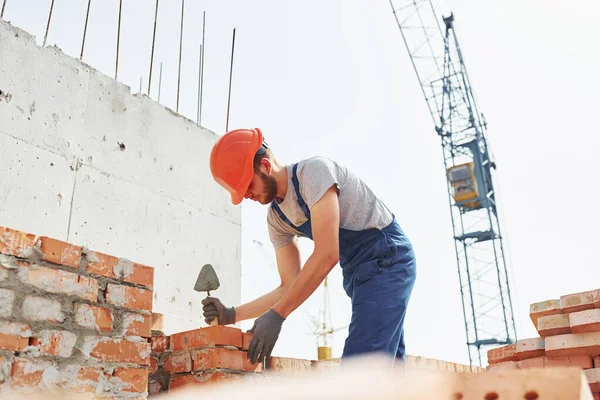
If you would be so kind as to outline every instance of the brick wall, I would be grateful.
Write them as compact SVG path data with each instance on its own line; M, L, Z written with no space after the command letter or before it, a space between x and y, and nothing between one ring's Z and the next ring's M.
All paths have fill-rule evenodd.
M95 393L99 397L146 398L150 352L153 268L57 240L0 227L0 394L3 389L60 388L73 392Z
M150 267L51 238L0 227L0 395L6 390L64 390L70 393L86 393L98 398L140 398L188 387L204 387L238 381L284 377L316 371L332 371L339 367L339 359L323 361L273 357L263 364L250 362L247 358L247 351L252 335L235 327L213 326L168 335L164 334L162 314L152 313L154 269ZM455 373L482 371L478 368L428 358L409 356L406 365L408 372L425 370Z
M530 305L530 318L540 337L521 340L514 344L493 349L488 352L488 370L496 370L563 367L583 370L595 398L600 398L600 289L564 295L559 298L544 301Z

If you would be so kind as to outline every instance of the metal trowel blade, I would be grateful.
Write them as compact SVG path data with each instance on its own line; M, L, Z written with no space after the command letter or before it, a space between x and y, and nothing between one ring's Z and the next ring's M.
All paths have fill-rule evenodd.
M215 271L211 264L205 264L202 268L197 278L194 288L195 291L202 292L207 292L219 289L220 284L219 280Z

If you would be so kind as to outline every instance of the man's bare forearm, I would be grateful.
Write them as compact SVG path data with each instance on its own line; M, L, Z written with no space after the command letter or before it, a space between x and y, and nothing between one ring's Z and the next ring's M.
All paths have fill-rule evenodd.
M238 322L258 317L267 311L283 297L287 290L285 286L280 286L268 293L252 301L235 307L236 309L236 322Z
M280 300L273 307L276 312L285 318L296 309L314 292L327 276L331 270L337 263L337 258L330 256L321 256L313 253L309 258L299 274L290 287L284 294Z

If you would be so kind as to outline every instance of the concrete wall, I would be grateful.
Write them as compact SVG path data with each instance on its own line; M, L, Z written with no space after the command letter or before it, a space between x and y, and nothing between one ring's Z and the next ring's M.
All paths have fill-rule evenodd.
M212 180L208 166L209 151L218 136L142 95L132 95L130 89L53 47L39 48L29 34L0 20L0 225L83 245L93 250L120 256L155 267L154 311L165 314L166 333L191 329L201 324L201 301L205 295L193 291L195 279L203 263L213 263L223 285L215 294L231 305L240 301L241 208L232 207L226 193Z

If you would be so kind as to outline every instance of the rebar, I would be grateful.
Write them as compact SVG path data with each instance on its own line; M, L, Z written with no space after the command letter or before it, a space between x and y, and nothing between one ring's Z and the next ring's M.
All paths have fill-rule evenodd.
M120 36L121 25L122 5L122 0L120 0L119 11L118 27L117 40L116 56L115 75L115 81L117 78L118 68L119 56Z
M6 4L7 2L7 0L4 0L1 12L0 13L0 18L3 18L4 13Z
M147 94L150 96L151 85L152 73L153 65L153 61L155 45L156 32L157 22L158 8L159 4L159 0L156 0L155 14L154 25L153 35L152 46L151 54L150 67L149 75L148 90Z
M91 0L88 0L88 5L86 14L86 18L85 23L83 36L82 43L81 51L80 56L80 60L82 59L84 51L84 47L87 29L88 24L89 14L91 4Z
M52 13L54 4L54 0L52 0L50 9L48 19L46 30L43 42L43 46L45 46L47 41L47 38L49 30Z
M198 103L199 110L198 121L198 125L201 125L202 110L203 88L204 63L205 59L204 53L205 51L205 29L206 23L205 16L206 12L204 10L203 15L203 29L202 40L201 55L200 78L199 100Z
M160 65L159 80L158 97L157 102L160 103L161 88L162 84L162 67L163 63L161 61Z
M179 61L178 75L177 92L177 97L176 112L180 111L179 110L180 87L181 73L182 48L183 29L184 15L184 0L182 0L181 22L180 37Z
M228 98L227 114L226 125L226 132L228 131L228 127L230 110L231 89L232 83L232 74L233 68L234 54L235 40L236 28L233 29L232 49L230 67L229 91Z

